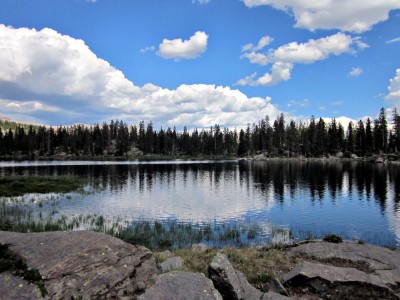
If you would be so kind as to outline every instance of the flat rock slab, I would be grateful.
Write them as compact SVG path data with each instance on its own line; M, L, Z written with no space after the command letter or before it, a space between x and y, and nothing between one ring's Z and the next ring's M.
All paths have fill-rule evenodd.
M302 262L295 267L292 271L284 276L283 283L285 286L300 287L308 287L323 297L336 299L340 298L353 299L398 299L393 291L381 281L378 276L371 274L367 274L354 268L344 268L324 265L316 263Z
M146 290L146 292L138 297L139 300L185 300L189 299L206 300L221 300L223 299L219 292L215 289L211 280L205 277L205 275L201 273L193 273L181 271L175 271L167 273L159 275L156 282L153 286Z
M292 253L304 253L308 255L323 259L334 258L339 258L354 261L364 261L368 263L370 267L381 279L384 283L393 286L400 285L400 252L376 246L346 241L342 243L312 242L300 245L291 249Z
M130 245L121 240L103 234L87 231L73 231L67 232L22 233L6 232L0 232L0 243L9 244L9 249L25 259L28 267L39 269L40 275L45 276L45 285L50 299L93 298L102 298L121 297L125 295L134 295L137 291L141 291L155 282L158 272L155 260L151 252L146 247Z
M21 278L14 275L11 272L7 271L0 274L0 300L6 300L13 299L25 300L46 299L41 296L41 292L37 286L29 283Z

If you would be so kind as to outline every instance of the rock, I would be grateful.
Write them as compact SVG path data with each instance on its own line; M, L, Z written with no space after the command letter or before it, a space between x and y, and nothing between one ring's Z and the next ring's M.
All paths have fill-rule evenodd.
M208 250L208 246L202 243L198 243L200 244L193 244L191 248L192 251L195 252L206 252L204 251Z
M41 299L47 299L43 297L39 288L35 284L31 284L23 279L14 275L11 272L7 271L0 274L0 289L1 293L0 295L0 299L18 299L22 300Z
M167 273L161 274L157 279L156 283L143 294L138 297L139 300L156 300L160 299L167 300L176 300L197 299L201 300L212 299L222 300L222 296L220 294L214 287L211 280L205 277L204 274L179 271L175 271Z
M208 269L210 278L211 278L216 288L220 293L224 299L244 299L242 300L251 299L290 299L288 298L272 292L265 294L251 285L249 283L243 274L239 271L235 270L225 254L217 253Z
M352 299L360 299L364 298L371 299L397 299L392 290L383 283L377 276L365 273L354 268L343 268L308 262L302 262L295 267L291 272L284 276L283 283L285 286L298 287L307 287L312 291L314 291L324 298L330 298L337 299L341 298Z
M265 292L260 300L286 300L293 299L282 295L275 292L269 291L271 292L266 293Z
M223 297L225 299L260 299L263 293L250 285L241 273L240 274L233 267L225 254L217 253L208 269L209 277L213 280L214 285ZM252 298L248 298L245 294L254 296ZM247 289L245 292L245 288Z
M0 232L0 243L9 244L9 249L25 259L28 267L39 269L40 275L45 276L45 287L50 298L59 299L86 298L110 298L115 297L120 298L124 296L134 295L143 290L155 282L158 272L155 260L151 252L145 247L131 245L116 238L98 233L86 231L66 232L22 233L6 232Z
M158 253L158 257L163 260L164 260L168 258L172 257L172 252L169 250L164 250L166 251L160 252Z
M338 151L335 156L338 158L343 158L344 155L342 151Z
M290 295L282 284L278 279L274 277L274 278L270 279L272 280L266 284L264 288L269 291L274 292L281 295L288 296Z
M365 244L359 244L355 242L344 241L343 243L335 244L323 242L314 242L300 245L291 249L292 253L303 253L320 259L337 258L355 261L365 261L376 275L380 277L383 282L387 285L395 286L400 285L400 252L376 246Z
M169 258L160 264L161 271L164 273L171 271L177 270L181 270L183 267L184 262L182 258L180 257L171 257L173 258Z

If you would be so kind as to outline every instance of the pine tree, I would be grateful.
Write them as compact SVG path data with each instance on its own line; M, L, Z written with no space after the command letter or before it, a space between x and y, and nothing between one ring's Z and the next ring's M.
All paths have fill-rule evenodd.
M374 149L374 145L373 134L372 130L371 121L369 117L366 122L365 131L365 151L366 155L369 155L373 153Z
M366 151L366 145L365 147L366 139L366 135L363 121L361 119L358 123L356 131L355 143L355 147L356 153L358 156L364 156Z
M393 113L392 126L393 124L393 132L394 148L394 152L400 151L400 117L397 112L397 110L398 109L394 108Z
M350 121L348 127L347 131L346 146L346 150L351 153L354 153L355 151L355 139L354 126L352 121Z

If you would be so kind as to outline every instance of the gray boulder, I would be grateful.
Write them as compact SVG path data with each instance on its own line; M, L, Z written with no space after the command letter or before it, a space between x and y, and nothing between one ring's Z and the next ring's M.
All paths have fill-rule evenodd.
M167 260L165 259L172 257L173 255L171 251L170 250L167 250L160 252L156 255L163 260Z
M220 293L215 289L210 279L206 278L204 274L200 273L194 273L179 271L174 271L172 272L166 273L159 275L156 282L153 286L146 290L146 292L138 297L139 300L184 300L188 299L209 300L222 300Z
M163 261L160 265L160 266L162 273L164 273L176 270L180 270L183 268L184 262L182 258L180 257L174 257L166 259L164 262Z
M270 292L265 294L251 285L240 271L235 270L225 254L217 253L208 269L209 275L218 291L220 292L224 299L241 299L245 300L262 299L290 299L286 297L273 292Z
M204 251L208 250L208 246L202 243L198 243L200 244L193 244L191 248L192 251L195 252L206 252Z
M143 290L154 283L158 274L156 262L151 252L145 247L131 245L116 238L98 233L86 231L66 232L22 233L6 232L0 232L0 243L9 244L9 249L25 259L27 266L38 270L45 280L45 287L50 298L63 299L81 298L85 299L94 298L120 298L126 295L134 295Z
M289 296L289 293L278 279L274 277L274 278L270 279L272 280L266 284L265 285L263 288L264 290L274 292L280 294L280 295Z
M338 299L343 297L347 299L360 299L364 298L371 299L398 299L390 288L385 285L377 276L365 273L354 268L343 268L308 262L302 262L295 267L291 272L284 276L283 283L286 286L308 288L311 292L315 292L324 298Z
M345 242L336 244L324 242L314 242L303 244L293 248L291 251L295 254L304 254L321 259L325 259L336 258L354 261L356 262L363 261L367 263L375 275L376 274L386 285L395 286L400 286L400 252L376 246L365 244L361 244L354 242L345 241Z

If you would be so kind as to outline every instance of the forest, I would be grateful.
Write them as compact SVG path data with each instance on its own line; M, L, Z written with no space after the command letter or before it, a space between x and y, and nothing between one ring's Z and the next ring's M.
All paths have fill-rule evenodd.
M50 127L21 124L4 120L0 121L0 157L26 156L31 158L40 157L59 157L66 155L77 157L100 157L104 156L129 157L144 155L156 155L170 157L199 157L203 156L226 157L243 157L262 154L268 157L325 157L340 153L345 157L357 156L364 157L379 153L396 153L400 148L400 117L395 108L391 117L391 125L387 121L385 109L381 108L378 118L373 120L359 121L355 124L351 121L346 128L334 119L327 123L321 118L316 119L312 116L307 122L302 123L291 120L287 123L283 114L273 121L267 116L256 123L248 124L246 128L238 130L234 129L222 128L217 124L207 129L196 129L189 131L185 126L182 132L172 128L155 130L151 121L146 124L143 120L137 125L127 125L123 121L113 120L109 123L97 124L90 126L81 125Z

